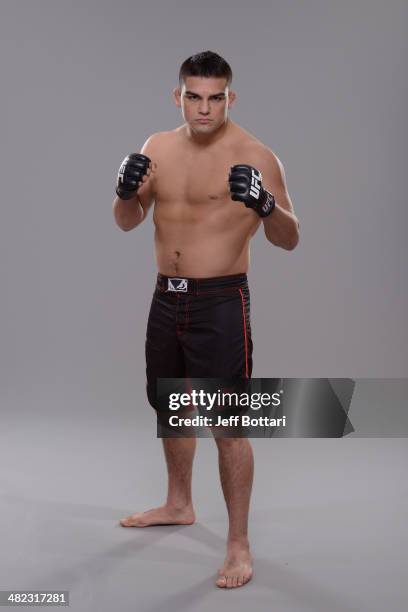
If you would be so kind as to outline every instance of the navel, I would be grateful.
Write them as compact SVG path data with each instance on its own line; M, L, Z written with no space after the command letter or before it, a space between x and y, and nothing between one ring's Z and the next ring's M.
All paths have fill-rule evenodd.
M174 251L175 258L172 263L172 267L174 271L174 274L177 274L179 269L178 262L181 255L181 252L177 250Z

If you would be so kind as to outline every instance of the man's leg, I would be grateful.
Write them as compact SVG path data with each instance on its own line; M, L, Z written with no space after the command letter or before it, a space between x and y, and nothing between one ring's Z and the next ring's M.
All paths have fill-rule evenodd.
M192 468L197 439L193 437L168 438L162 437L168 475L168 489L166 503L159 507L133 514L119 521L123 527L142 527L161 524L191 524L196 520L191 497ZM156 287L149 314L146 338L146 358L147 392L149 402L154 409L156 405L156 379L162 377L176 378L184 376L185 367L182 351L178 340L177 329L178 296L163 293Z
M163 438L163 445L168 474L168 490L166 503L162 506L139 513L133 514L119 521L123 527L143 527L161 524L192 524L195 520L195 515L192 503L191 488L192 468L196 445L196 438Z
M230 379L236 382L248 380L252 373L252 342L250 322L250 296L245 274L210 280L216 287L205 287L202 281L197 294L190 301L188 328L182 337L182 341L186 365L190 378L207 378ZM254 466L252 449L248 439L242 438L221 437L214 435L218 447L220 475L229 517L229 529L225 562L219 573L216 585L220 587L237 587L249 581L252 575L252 559L249 551L248 534L248 516Z
M226 558L222 567L219 571L219 577L216 582L217 586L230 588L240 586L249 581L252 576L252 559L249 548L248 531L248 518L250 499L253 481L254 463L252 448L250 442L247 438L230 438L215 437L218 448L219 467L221 483L227 507L229 519L229 527Z

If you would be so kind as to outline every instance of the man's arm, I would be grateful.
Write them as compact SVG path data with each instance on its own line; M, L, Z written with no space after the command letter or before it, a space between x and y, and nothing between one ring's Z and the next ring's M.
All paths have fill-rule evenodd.
M156 163L154 162L158 134L154 134L150 136L141 149L141 153L151 159L151 164L148 169L146 174L143 178L137 191L132 198L125 200L120 199L117 195L113 202L113 212L116 223L123 231L129 231L137 226L146 218L148 211L154 202L155 192L155 177Z
M297 246L299 239L299 222L294 212L294 208L288 192L284 168L283 164L275 154L269 149L263 146L258 146L252 157L252 163L262 174L262 185L275 197L275 207L271 214L263 218L264 230L266 238L273 244L287 250L292 250Z

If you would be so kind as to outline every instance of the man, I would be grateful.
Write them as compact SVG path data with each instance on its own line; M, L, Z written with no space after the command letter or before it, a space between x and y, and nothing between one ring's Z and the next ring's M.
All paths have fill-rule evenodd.
M141 224L154 202L155 246L159 274L150 312L146 337L147 389L149 401L155 409L155 383L157 377L250 377L252 370L252 347L247 276L250 239L262 224L267 241L286 250L293 250L299 241L299 225L287 190L283 165L271 150L229 118L228 113L237 96L230 88L232 73L229 64L215 52L207 51L188 58L180 68L179 85L173 92L176 105L181 108L185 123L176 129L153 134L145 143L140 154L131 154L125 158L119 170L113 209L117 225L126 232ZM248 536L248 515L253 476L253 452L248 438L214 437L218 450L221 483L228 511L229 523L226 557L216 581L216 586L231 588L246 584L252 576L252 564ZM191 497L192 464L196 445L195 437L162 438L168 473L168 493L165 505L121 519L120 524L125 527L143 527L162 524L191 524L196 520Z

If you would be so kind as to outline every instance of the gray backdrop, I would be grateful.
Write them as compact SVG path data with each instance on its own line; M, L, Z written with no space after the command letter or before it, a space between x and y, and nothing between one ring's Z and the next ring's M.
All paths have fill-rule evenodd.
M71 517L116 519L135 508L135 486L139 486L139 510L157 503L165 482L160 447L144 387L144 341L147 316L156 274L151 216L138 228L125 234L114 225L111 206L117 169L126 153L138 150L150 133L178 126L183 120L171 97L180 64L190 54L209 48L223 54L232 65L237 102L230 116L272 148L284 163L290 193L301 228L300 244L290 253L271 246L260 231L252 242L250 278L254 348L254 377L407 377L407 227L406 184L407 2L397 1L213 1L50 0L0 1L1 129L1 349L0 360L2 477L12 501L21 503L9 514L28 528L27 518L41 520L45 512L71 513ZM406 443L401 439L399 452L382 476L392 508L382 524L385 535L396 522L401 486L392 466L406 462ZM268 466L270 454L299 452L302 466L308 452L312 472L334 447L326 440L324 456L306 443L283 441L274 447L262 445ZM19 551L14 565L9 559L2 588L28 587L36 562L22 574L23 556ZM395 582L405 583L398 571L402 564L390 565L391 547L377 556L387 567L388 591L372 596L382 610ZM333 601L311 591L308 600L301 585L294 595L314 609L335 609ZM126 469L143 461L152 468L144 485L138 472ZM27 546L26 533L16 530L9 549ZM44 522L41 545L61 535ZM28 513L26 495L55 501L41 503ZM367 575L361 598L370 591L380 568ZM33 585L61 588L65 580L33 581ZM205 465L215 469L215 450L209 448ZM269 482L269 470L261 465L257 478ZM382 441L381 466L392 448ZM368 509L379 483L373 478ZM311 494L321 491L320 471ZM299 499L294 499L292 516L298 516ZM68 503L63 490L70 482L72 486ZM294 456L291 479L300 465ZM284 584L293 584L289 575L281 574ZM373 533L380 534L378 522L373 522ZM216 507L223 517L222 499ZM84 576L93 578L88 565ZM286 535L281 550L288 549Z
M230 116L273 149L285 165L289 190L302 227L299 246L290 253L268 244L260 230L252 242L250 278L254 343L254 376L305 376L398 377L407 375L407 308L408 304L406 175L406 40L407 2L233 2L115 2L14 2L2 0L1 6L0 57L2 72L2 152L1 286L2 292L1 347L1 393L6 402L44 401L64 397L72 400L89 395L131 401L144 380L144 340L146 319L156 271L152 240L152 216L132 232L124 233L114 225L111 209L117 167L128 152L138 150L151 132L169 129L183 122L171 98L180 63L191 53L211 47L231 61L238 100Z

